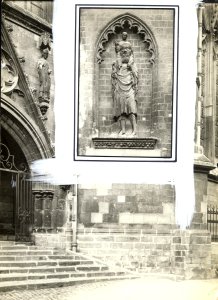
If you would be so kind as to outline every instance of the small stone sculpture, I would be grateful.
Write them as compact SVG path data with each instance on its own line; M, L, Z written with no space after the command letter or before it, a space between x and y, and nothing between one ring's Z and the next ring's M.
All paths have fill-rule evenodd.
M48 61L47 62L48 54L48 49L44 49L42 52L42 58L39 59L37 66L39 77L40 86L39 93L39 99L42 99L46 101L49 101L50 97L50 89L51 83L50 76L51 72Z
M131 43L127 41L127 32L122 32L122 41L115 41L116 61L112 65L112 72L111 76L112 80L112 92L114 111L114 120L120 122L120 130L119 134L123 136L126 135L126 122L129 118L131 124L132 130L131 135L134 136L136 135L137 125L136 121L137 119L137 106L136 97L138 90L138 73L137 68L134 62L133 50Z
M39 85L40 83L39 92L38 100L39 98L40 109L43 115L45 114L49 106L50 97L50 93L51 81L50 76L51 72L49 64L47 58L48 60L48 55L51 48L50 45L50 37L45 33L44 32L40 38L40 48L42 55L42 57L38 60L37 67L38 72L39 76Z

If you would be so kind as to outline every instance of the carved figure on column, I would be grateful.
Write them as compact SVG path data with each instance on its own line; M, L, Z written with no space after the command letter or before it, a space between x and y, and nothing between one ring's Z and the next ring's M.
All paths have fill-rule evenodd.
M38 72L39 76L39 85L40 83L39 92L39 96L38 96L40 107L41 113L44 115L46 113L49 106L50 98L50 93L51 81L50 77L51 71L47 58L48 59L49 52L51 48L50 43L50 38L48 34L45 33L44 32L40 38L40 48L42 55L42 57L38 60L37 67Z
M133 51L131 43L127 41L127 32L122 32L122 41L115 41L116 61L112 65L112 72L111 76L112 80L112 92L114 112L114 120L120 122L120 130L119 134L123 136L126 135L126 122L129 118L131 124L132 130L131 135L134 136L136 135L137 125L137 102L136 97L138 90L138 73L136 65L135 66Z

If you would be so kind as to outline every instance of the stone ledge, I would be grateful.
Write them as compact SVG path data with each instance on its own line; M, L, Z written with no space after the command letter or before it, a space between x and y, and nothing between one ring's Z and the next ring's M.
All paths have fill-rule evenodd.
M155 147L157 140L156 138L94 138L92 139L95 150L96 149L147 149L151 150L155 149Z

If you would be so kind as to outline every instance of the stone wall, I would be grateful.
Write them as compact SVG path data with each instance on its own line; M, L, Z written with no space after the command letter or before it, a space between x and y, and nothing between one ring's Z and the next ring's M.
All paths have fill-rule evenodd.
M94 227L89 228L79 227L77 236L78 240L78 250L102 260L109 264L123 267L134 271L148 273L164 273L173 274L182 278L189 279L203 279L215 277L214 266L211 262L218 264L216 252L214 253L211 261L211 243L209 231L185 230L176 229L177 225L146 225L121 226L105 226L104 228Z
M110 226L103 228L78 228L78 247L79 251L84 252L101 259L110 264L112 264L140 272L156 272L171 273L172 267L172 249L173 238L172 234L173 230L171 225L155 225L127 226L121 225L116 227Z
M107 186L93 186L89 188L85 188L85 186L79 186L78 191L78 215L79 223L83 224L86 226L91 226L104 223L109 224L175 224L175 194L174 187L170 185L123 184L112 184Z
M211 252L212 266L213 270L212 270L215 274L216 277L218 277L218 243L212 243L211 246Z
M204 179L208 177L204 174L197 174L199 175L196 179L196 184L201 186L201 188L196 196L196 210L190 227L185 230L181 230L175 223L175 215L174 211L175 199L175 194L174 187L170 185L122 184L115 184L99 187L93 185L86 188L85 185L78 188L78 202L79 206L78 215L79 225L77 234L78 250L99 258L108 263L118 265L139 272L155 272L170 273L187 279L206 278L210 278L215 276L214 268L212 265L217 256L211 256L211 233L207 230L206 217L207 207L204 203L207 195L207 190L203 184Z
M86 154L86 147L90 147L92 134L93 122L97 122L96 126L100 129L100 133L104 133L106 129L108 132L113 124L112 111L111 74L111 66L115 56L113 41L120 38L119 32L115 35L110 35L103 54L104 62L100 65L97 64L96 55L96 50L98 38L103 32L107 25L118 17L127 13L135 17L139 18L152 33L157 44L158 57L154 65L149 64L148 59L150 54L146 52L146 45L142 43L140 36L132 29L124 28L129 34L129 39L132 43L137 67L139 71L138 115L138 124L139 136L154 136L158 137L159 143L159 147L164 147L168 149L167 156L171 156L171 136L172 114L172 81L173 59L173 11L169 9L106 9L82 8L80 16L80 57L79 112L79 130L80 134L79 147L80 154Z

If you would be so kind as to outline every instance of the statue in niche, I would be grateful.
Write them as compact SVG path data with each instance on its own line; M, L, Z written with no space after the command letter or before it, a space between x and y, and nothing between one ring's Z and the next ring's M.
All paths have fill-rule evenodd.
M38 60L37 67L38 72L39 76L39 85L40 83L39 92L39 96L38 96L40 104L40 108L43 115L45 114L49 106L50 96L51 79L50 78L51 70L47 59L48 59L49 52L51 49L50 42L50 38L48 34L45 33L44 32L40 38L40 48L42 55L42 57Z
M49 101L50 97L50 89L51 83L50 76L51 72L48 61L47 61L49 50L46 48L42 50L42 57L43 58L39 59L37 66L39 77L40 86L39 93L39 99L41 99Z
M138 90L138 73L137 68L134 62L134 58L133 51L131 43L127 41L128 32L122 32L122 41L115 41L116 61L112 65L112 72L111 76L112 80L112 92L114 112L114 120L120 122L120 130L119 135L124 136L126 135L126 121L129 119L132 129L131 136L136 136L137 124L137 104L136 97Z

